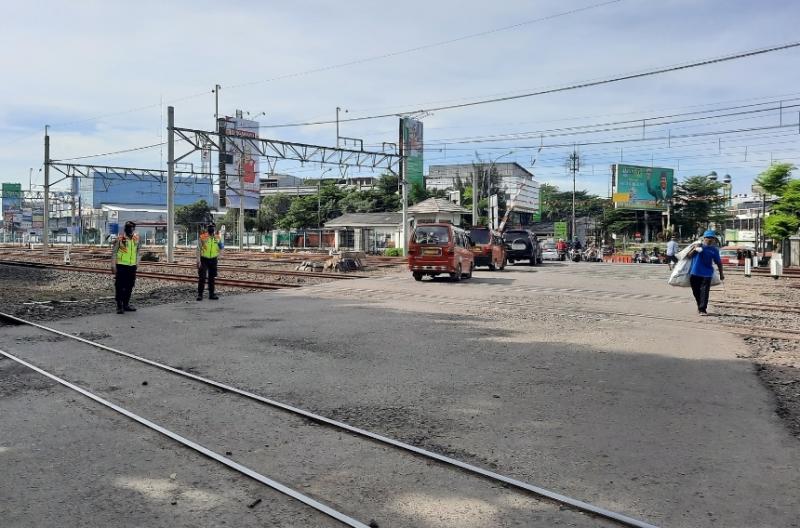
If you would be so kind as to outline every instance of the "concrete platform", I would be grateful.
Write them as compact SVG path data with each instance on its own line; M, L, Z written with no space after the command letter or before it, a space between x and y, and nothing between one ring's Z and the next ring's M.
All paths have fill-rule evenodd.
M777 419L770 394L758 381L749 362L735 358L743 346L741 340L695 314L690 292L665 285L666 267L548 263L541 267L513 266L502 272L477 272L471 282L413 281L408 273L291 290L161 306L122 316L113 314L60 321L53 326L465 460L665 527L798 527L797 498L800 494L800 447ZM197 440L366 522L374 518L381 527L612 526L482 480L381 447L65 340L55 340L27 327L0 329L0 346ZM109 526L171 526L212 525L248 526L336 526L303 506L246 480L5 361L0 361L0 461L12 478L0 480L0 517L13 526Z

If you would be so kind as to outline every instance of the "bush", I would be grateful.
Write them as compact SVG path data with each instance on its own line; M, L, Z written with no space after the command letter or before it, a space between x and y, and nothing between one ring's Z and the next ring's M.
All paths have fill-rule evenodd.
M384 256L395 257L401 257L403 256L403 252L402 248L386 248L384 252Z

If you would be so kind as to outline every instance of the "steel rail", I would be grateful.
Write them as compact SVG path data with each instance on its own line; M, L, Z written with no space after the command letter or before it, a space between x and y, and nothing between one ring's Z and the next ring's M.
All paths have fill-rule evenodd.
M582 314L589 314L639 318L693 324L700 328L711 328L717 331L728 328L732 332L740 334L761 337L772 337L780 339L800 340L800 330L765 327L757 328L727 323L706 323L673 317L648 314L616 311L590 310L569 307L570 312L551 312L551 314L566 317L578 317ZM343 293L364 293L373 296L365 298L372 301L376 298L371 294L382 293L412 297L419 302L444 305L463 306L473 308L481 308L489 304L501 307L515 307L530 308L529 303L494 300L487 300L479 302L474 302L461 298L428 295L396 290L387 290L356 288L327 288L313 287L304 291L311 293L328 293L332 294Z
M208 378L184 371L174 367L83 338L49 327L0 312L0 318L26 325L99 348L211 386L306 418L318 423L324 424L416 454L513 487L570 507L576 510L616 522L622 525L637 528L657 528L655 525L525 482L443 455L385 436L363 429L281 402Z
M191 440L111 402L81 387L63 379L5 351L0 350L0 354L54 381L147 427L244 475L307 505L324 514L346 525L356 528L369 528L369 526L316 500L247 467L234 461Z
M27 266L43 269L54 269L64 271L69 271L83 273L92 273L109 275L113 273L111 270L102 268L82 267L51 263L37 262L15 261L0 259L0 264L15 266ZM215 282L218 286L223 286L269 290L298 288L302 285L296 284L287 284L224 278L217 278ZM137 270L136 276L139 278L145 278L168 281L179 282L186 282L197 283L197 278L190 275L171 274L142 271Z

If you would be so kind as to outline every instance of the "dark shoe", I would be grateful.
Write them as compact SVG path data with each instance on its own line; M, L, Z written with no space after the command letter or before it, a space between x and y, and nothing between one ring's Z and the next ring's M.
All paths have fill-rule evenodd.
M129 305L123 307L123 310L129 312L134 312L138 310L134 307Z
M210 300L217 300L220 298L215 294L210 294L209 297Z
M199 294L196 298L197 301L202 301L203 299L202 293L200 296Z
M116 313L119 314L124 314L124 309L122 307L118 307Z

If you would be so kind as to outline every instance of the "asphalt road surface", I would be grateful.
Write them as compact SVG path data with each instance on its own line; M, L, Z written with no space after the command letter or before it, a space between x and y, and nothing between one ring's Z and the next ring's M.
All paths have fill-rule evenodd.
M474 279L455 284L445 280L415 282L408 273L279 291L143 308L134 314L89 316L52 322L52 326L496 471L664 527L798 527L797 498L800 494L800 446L774 414L775 402L742 355L745 344L711 318L698 318L689 291L666 286L666 267L548 263L541 267L511 266L504 272L476 271ZM0 349L11 352L358 519L381 527L616 526L499 485L95 349L24 326L0 328ZM6 359L0 363L0 526L12 527L340 526L310 508L241 476Z

